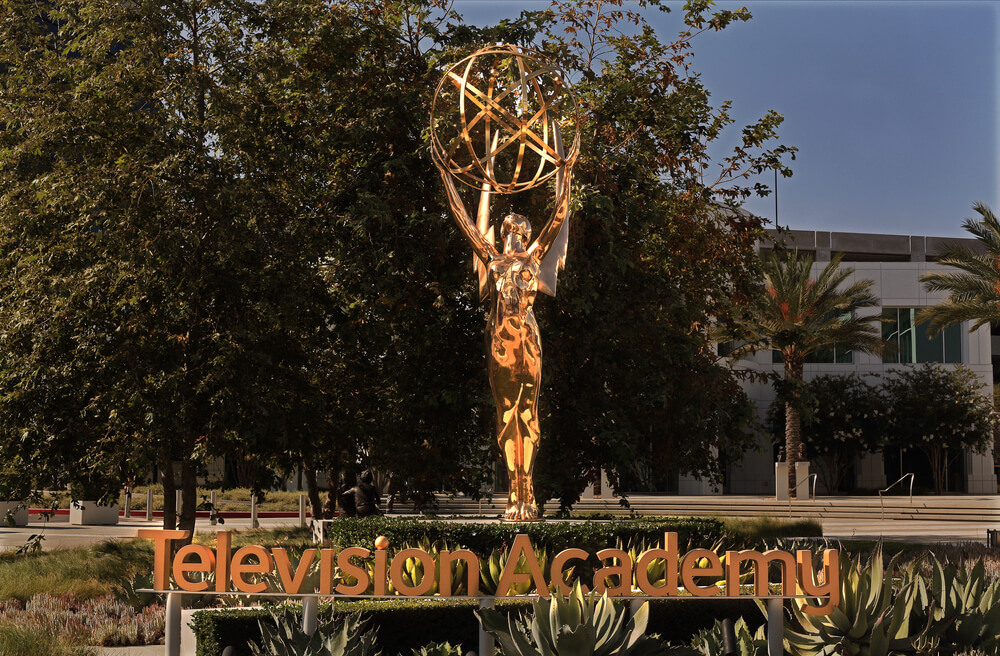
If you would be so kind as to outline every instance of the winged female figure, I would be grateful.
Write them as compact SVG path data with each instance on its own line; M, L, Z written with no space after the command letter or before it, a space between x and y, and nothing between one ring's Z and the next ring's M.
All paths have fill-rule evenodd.
M481 299L489 298L489 312L486 331L487 371L496 406L497 440L508 471L510 486L504 519L516 521L534 520L538 518L533 488L532 471L540 440L537 406L542 369L542 347L533 307L538 291L555 297L557 273L564 266L568 236L571 172L578 149L574 146L570 160L566 161L558 124L553 122L554 148L561 164L556 175L556 200L553 214L533 242L531 222L520 214L507 214L500 224L502 251L497 249L490 223L489 200L492 190L488 182L482 183L476 223L472 221L456 189L451 175L435 153L435 160L445 186L453 215L460 229L471 245L475 255L474 265L479 274ZM492 174L492 160L487 163L490 178Z

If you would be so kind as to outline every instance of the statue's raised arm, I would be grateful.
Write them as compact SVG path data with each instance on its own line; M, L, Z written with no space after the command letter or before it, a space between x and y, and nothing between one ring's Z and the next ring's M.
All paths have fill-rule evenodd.
M485 265L491 257L495 257L498 253L494 244L490 243L484 234L475 223L473 223L456 188L451 175L445 166L440 163L436 152L432 151L432 156L441 176L447 195L452 214L459 228L471 245L476 256ZM484 182L481 192L480 203L480 216L486 211L486 219L488 224L488 214L490 187L489 183Z

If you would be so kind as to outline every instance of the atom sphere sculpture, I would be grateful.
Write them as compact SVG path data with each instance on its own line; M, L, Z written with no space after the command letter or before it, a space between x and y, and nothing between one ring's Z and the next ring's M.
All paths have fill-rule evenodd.
M442 178L454 219L473 248L481 298L490 300L487 327L487 371L496 407L497 440L507 468L510 486L504 519L514 521L537 520L532 474L540 440L537 404L541 380L542 348L533 306L538 291L555 297L558 272L564 265L568 240L571 172L580 150L576 103L568 82L542 55L511 45L485 47L448 68L436 90L431 112L431 151ZM531 222L520 214L507 214L500 223L501 243L498 249L490 216L490 194L512 194L537 187L555 177L555 208L533 242ZM477 219L473 222L455 185L455 179L480 191ZM563 127L574 133L569 149L564 148Z

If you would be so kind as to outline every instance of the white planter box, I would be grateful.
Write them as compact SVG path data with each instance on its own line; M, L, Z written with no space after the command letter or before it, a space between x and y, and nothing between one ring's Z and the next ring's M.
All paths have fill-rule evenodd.
M96 501L90 500L72 500L70 506L70 525L118 525L119 511L119 504L105 505L98 505Z
M23 502L15 501L0 501L0 528L7 526L6 519L8 512L15 508ZM28 508L24 506L14 512L13 516L15 526L26 526L28 522Z

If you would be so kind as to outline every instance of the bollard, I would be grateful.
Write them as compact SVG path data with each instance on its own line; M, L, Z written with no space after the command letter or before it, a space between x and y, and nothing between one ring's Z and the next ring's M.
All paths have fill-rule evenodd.
M1000 540L997 538L1000 537L1000 530L994 529L987 529L987 547L991 549L996 549L1000 544Z
M125 498L124 519L131 519L131 499L132 495L130 486L125 487Z
M149 522L153 521L153 492L151 488L147 488L146 511L146 521Z
M299 494L299 527L306 527L306 494Z
M180 639L181 637L181 618L182 596L179 592L167 592L166 597L165 622L165 656L181 656L181 651Z
M210 493L210 524L213 526L217 525L216 496L216 491L212 490Z
M308 635L313 635L317 629L318 621L318 598L314 596L308 596L303 598L302 605L302 630Z
M492 636L484 630L481 623L479 623L478 655L483 656L489 656L495 653L495 642ZM494 606L495 598L491 597L479 597L479 608L491 608Z
M784 628L783 613L783 600L780 598L768 598L766 603L767 605L767 650L768 656L784 656L783 643L783 632Z
M259 523L257 513L257 498L255 494L251 496L251 524L252 528L259 528Z

